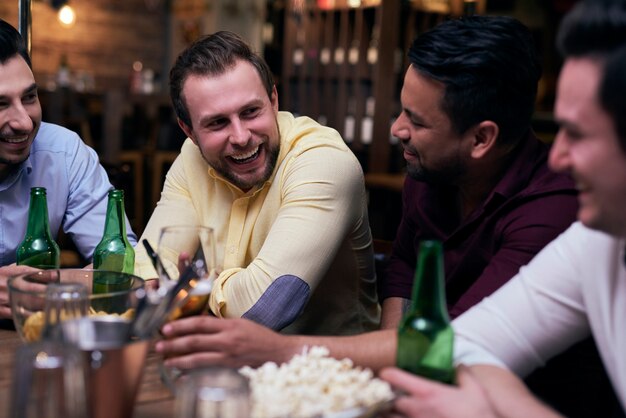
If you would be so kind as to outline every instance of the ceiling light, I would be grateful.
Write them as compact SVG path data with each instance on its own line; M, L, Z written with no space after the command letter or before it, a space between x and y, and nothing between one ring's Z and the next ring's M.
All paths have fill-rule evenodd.
M74 25L76 19L76 15L73 9L68 5L66 4L60 8L58 12L58 19L62 25L66 27L70 27Z

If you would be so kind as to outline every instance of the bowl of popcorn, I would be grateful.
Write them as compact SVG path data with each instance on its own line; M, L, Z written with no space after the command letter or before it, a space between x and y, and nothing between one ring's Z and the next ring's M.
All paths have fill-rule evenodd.
M326 347L314 346L293 357L289 362L281 365L269 362L256 369L244 367L238 371L249 379L252 402L252 418L282 418L287 417L310 418L360 418L373 417L390 408L395 395L389 384L375 377L371 370L354 366L353 362L349 359L338 360L329 356L329 351Z
M144 280L137 276L124 273L100 270L78 269L58 269L54 270L43 270L11 277L8 281L9 298L14 324L16 329L23 341L32 342L40 339L46 323L52 316L61 322L68 316L73 316L77 312L64 312L62 307L51 314L50 304L47 300L47 291L51 284L76 284L86 291L86 300L84 310L81 315L99 316L112 315L130 320L134 315L134 311L138 302L137 291L144 288Z

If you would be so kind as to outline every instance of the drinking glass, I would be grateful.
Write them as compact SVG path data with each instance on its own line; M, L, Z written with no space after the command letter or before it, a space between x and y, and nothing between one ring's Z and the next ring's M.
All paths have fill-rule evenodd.
M41 341L20 346L16 351L15 362L11 393L10 418L81 418L88 415L88 406L86 389L86 378L89 367L84 357L78 348L70 344L65 344L55 341Z
M136 398L145 366L150 344L150 339L137 340L129 339L131 322L119 316L106 315L104 316L90 316L62 322L61 328L65 344L72 344L79 348L88 362L89 368L87 387L89 403L88 418L132 418Z
M176 305L168 320L172 320L205 313L214 281L217 275L215 248L215 241L213 229L205 226L197 226L181 225L163 227L160 233L157 251L159 259L157 269L161 286L171 288L188 268L190 264L201 260L205 266L199 274L200 277L195 277L190 281L191 291L182 290L177 297ZM181 373L178 369L166 367L162 362L160 366L162 380L174 392L174 383Z
M159 257L158 270L160 286L171 288L191 263L201 260L205 267L201 273L201 277L193 278L190 283L192 289L188 292L182 291L177 298L177 306L170 318L170 320L201 314L206 310L211 290L216 276L215 243L213 229L205 226L181 226L168 226L161 229L157 253Z
M89 309L88 289L84 284L78 283L52 283L47 285L44 303L44 326L42 332L42 339L49 339L60 338L60 331L59 327L62 321L70 320L87 316Z
M249 417L251 412L251 398L248 379L233 369L221 367L212 367L199 370L184 376L179 379L176 385L175 417L180 418L234 418Z

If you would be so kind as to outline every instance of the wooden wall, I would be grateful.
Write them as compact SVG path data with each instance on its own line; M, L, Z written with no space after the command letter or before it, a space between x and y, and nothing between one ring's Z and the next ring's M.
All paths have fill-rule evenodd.
M75 26L68 28L62 27L57 19L56 12L48 4L41 1L32 1L32 54L34 71L39 84L44 85L54 79L62 54L67 56L68 63L73 73L81 71L93 76L96 90L122 89L126 91L133 62L138 60L143 63L144 68L150 68L161 75L169 65L166 55L168 47L167 18L164 6L165 0L69 0L77 15ZM18 0L1 0L0 5L0 17L17 27L18 21Z

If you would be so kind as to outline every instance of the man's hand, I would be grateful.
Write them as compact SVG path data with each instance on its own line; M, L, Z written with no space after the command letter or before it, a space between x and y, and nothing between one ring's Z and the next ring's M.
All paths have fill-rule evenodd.
M392 417L404 416L409 417L449 418L458 417L475 417L488 418L497 416L491 405L483 388L467 367L461 366L457 370L457 386L450 386L422 378L396 368L386 368L381 371L380 377L393 385L395 389L405 392L407 396L401 396L395 401L393 409L387 416Z
M165 339L156 343L156 351L166 356L165 366L183 369L189 369L197 367L212 365L219 365L231 367L240 367L246 365L256 367L267 361L273 361L279 363L289 361L293 355L299 352L300 347L296 340L287 336L281 335L263 326L244 319L221 319L210 316L195 316L166 323L162 330Z
M38 271L33 267L11 264L11 265L0 267L0 319L12 318L9 302L8 287L8 278L15 275Z

